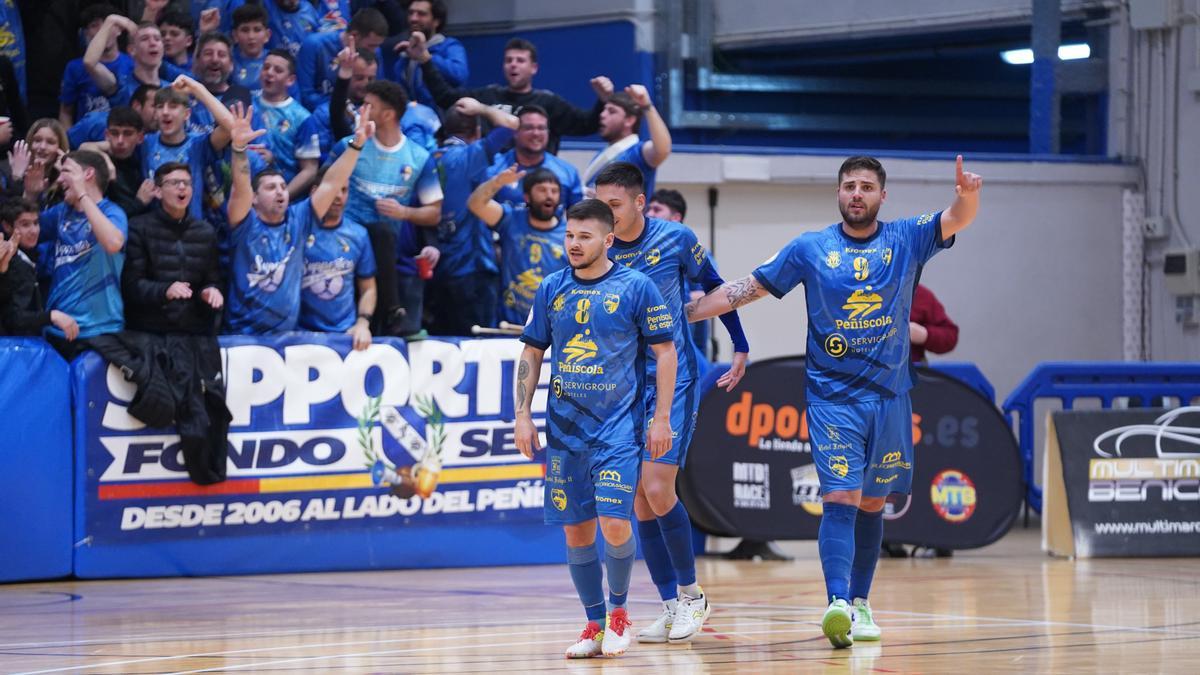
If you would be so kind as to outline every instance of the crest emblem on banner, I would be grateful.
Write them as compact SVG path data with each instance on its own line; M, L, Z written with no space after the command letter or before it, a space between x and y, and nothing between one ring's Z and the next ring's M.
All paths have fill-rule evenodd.
M374 485L389 487L393 493L405 500L415 495L425 499L432 494L437 485L442 466L442 450L447 436L442 412L432 397L414 397L414 407L383 407L379 396L367 401L362 415L358 417L358 440ZM385 432L381 448L376 449L372 432L378 422ZM392 453L387 452L388 446L395 446ZM424 436L417 428L424 428Z

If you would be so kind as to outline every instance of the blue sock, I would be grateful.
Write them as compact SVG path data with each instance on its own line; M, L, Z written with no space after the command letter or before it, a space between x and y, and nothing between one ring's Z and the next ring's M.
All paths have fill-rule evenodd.
M696 580L695 562L690 518L682 502L678 500L676 504L667 514L658 517L659 526L673 567L678 585L684 587L694 585Z
M631 536L618 546L606 542L606 567L608 579L609 593L609 610L624 607L627 597L636 549L635 539Z
M658 590L663 601L671 600L677 597L677 586L675 572L671 565L671 561L657 518L644 521L638 520L638 535L641 543L643 555L651 578Z
M825 502L818 537L818 546L830 603L835 597L849 601L849 581L855 550L855 521L858 509L853 506L835 503Z
M567 548L567 561L571 577L584 608L588 620L603 625L606 611L604 602L603 581L602 571L595 545Z
M882 512L868 512L860 509L857 513L854 533L855 549L851 574L848 600L859 598L867 599L879 556L883 537L883 524Z

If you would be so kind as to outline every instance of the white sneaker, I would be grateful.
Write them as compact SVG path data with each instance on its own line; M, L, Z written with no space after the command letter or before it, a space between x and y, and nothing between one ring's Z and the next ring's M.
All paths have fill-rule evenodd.
M677 600L663 602L664 609L661 615L649 626L638 633L637 638L640 643L664 643L668 641L669 634L672 627L675 610L677 604Z
M853 603L853 607L851 612L852 622L851 634L854 640L869 641L878 641L881 637L881 630L873 620L871 609L866 599L856 598Z
M670 629L668 638L671 643L681 643L690 642L701 629L712 610L712 608L702 590L699 597L694 597L681 593L678 598L675 612Z
M836 598L830 604L823 616L821 624L822 631L835 648L847 648L853 644L853 638L851 634L851 609L844 599Z
M616 608L609 615L607 627L603 634L602 647L603 655L611 657L621 655L628 649L633 637L632 633L629 629L632 623L629 619L625 608Z
M579 641L567 649L565 654L567 659L588 658L599 656L602 652L602 643L605 633L597 622L590 621L581 634Z

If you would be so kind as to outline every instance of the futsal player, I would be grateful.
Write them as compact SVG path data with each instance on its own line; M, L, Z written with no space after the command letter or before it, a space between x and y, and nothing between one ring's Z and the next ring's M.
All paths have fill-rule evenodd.
M697 580L690 519L675 490L676 479L694 430L699 402L697 353L684 317L683 307L689 299L687 280L699 281L707 291L719 287L723 282L693 232L683 224L644 216L645 198L642 172L629 162L613 162L595 176L596 196L614 209L616 239L608 254L613 261L644 273L652 279L663 296L673 321L672 333L679 363L673 394L648 386L646 409L657 408L655 396L672 395L671 426L675 433L670 451L658 457L645 453L635 504L639 536L647 566L664 604L663 612L656 621L637 635L640 642L687 642L693 639L712 610ZM730 370L716 384L731 390L743 376L749 348L736 312L721 318L731 337L735 352ZM648 367L653 376L656 362L651 360Z
M850 647L854 640L880 640L880 630L873 620L868 598L883 536L882 510L889 493L910 493L913 452L909 391L915 383L915 372L910 365L908 321L914 288L921 270L933 255L953 244L955 235L975 220L983 178L963 170L961 155L956 160L956 198L945 211L881 223L876 216L886 196L884 169L875 158L856 156L845 160L838 173L838 203L843 222L799 236L746 277L726 284L686 307L690 321L698 321L735 309L770 293L779 299L803 282L808 310L807 365L807 417L823 498L823 514L817 540L830 604L822 619L822 631L836 648Z
M613 262L605 255L614 242L612 210L602 202L588 198L567 210L566 246L570 268L550 273L539 287L521 339L526 344L519 361L515 388L515 444L528 459L540 445L530 413L546 349L552 348L551 392L548 400L545 499L545 521L563 526L566 537L568 567L588 621L579 641L566 650L567 658L620 655L632 640L626 602L635 549L630 519L644 443L653 458L671 449L672 431L670 413L676 373L675 320L653 282L645 275ZM656 385L661 392L650 426L645 426L645 360L649 350L657 361ZM603 536L609 593L607 625L601 566L595 543L597 519Z

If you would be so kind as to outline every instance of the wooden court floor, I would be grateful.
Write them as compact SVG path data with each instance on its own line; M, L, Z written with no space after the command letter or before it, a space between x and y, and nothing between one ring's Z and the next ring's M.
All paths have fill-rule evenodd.
M620 658L566 662L561 653L582 628L582 617L564 566L173 579L37 583L0 585L0 671L45 673L286 672L374 673L589 672L620 673L892 673L1095 672L1114 673L1200 673L1200 559L1066 561L1041 555L1035 531L1016 531L997 545L950 559L883 560L871 596L884 641L834 651L818 629L823 588L813 543L788 545L798 558L791 563L755 563L706 558L699 563L700 578L716 608L703 635L690 645L636 645ZM655 618L659 605L639 562L630 603L635 628Z

